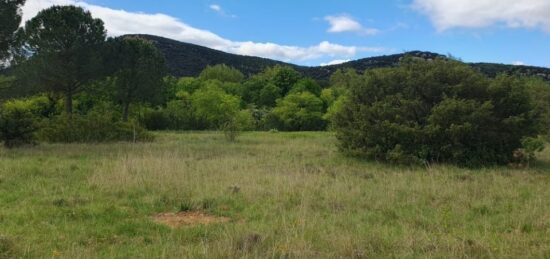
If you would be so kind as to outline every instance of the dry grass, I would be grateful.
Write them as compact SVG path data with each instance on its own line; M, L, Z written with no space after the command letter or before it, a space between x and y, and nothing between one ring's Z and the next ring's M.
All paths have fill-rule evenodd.
M540 154L541 162L531 169L517 170L498 168L471 170L447 166L424 168L394 167L342 157L335 148L335 140L327 133L247 133L237 143L229 143L218 133L162 133L154 143L107 145L43 145L35 148L12 151L0 150L0 202L5 205L0 210L0 235L5 235L15 246L18 253L25 257L49 257L53 255L70 258L105 257L163 257L167 258L198 257L226 258L231 257L353 257L530 257L541 258L550 257L550 152ZM192 210L202 211L210 215L231 218L228 223L185 226L173 229L154 223L152 216L162 213L175 213Z

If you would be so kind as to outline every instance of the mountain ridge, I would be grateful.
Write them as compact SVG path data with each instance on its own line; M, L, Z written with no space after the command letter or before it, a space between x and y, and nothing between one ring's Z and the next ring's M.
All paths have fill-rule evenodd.
M327 81L333 73L339 69L348 68L352 68L361 71L368 69L388 67L397 65L400 59L406 55L429 59L447 56L436 53L425 51L412 51L398 54L377 56L373 57L359 59L335 65L321 66L303 66L266 58L233 54L198 45L158 36L143 34L122 35L122 37L138 37L151 42L164 54L171 74L178 77L190 76L194 77L199 75L202 70L208 65L225 64L234 67L239 70L244 74L248 76L259 73L268 67L279 65L285 65L290 66L305 75L320 81ZM532 66L500 64L496 63L481 62L479 63L465 63L488 76L493 77L500 73L513 74L524 76L537 76L550 81L550 68Z

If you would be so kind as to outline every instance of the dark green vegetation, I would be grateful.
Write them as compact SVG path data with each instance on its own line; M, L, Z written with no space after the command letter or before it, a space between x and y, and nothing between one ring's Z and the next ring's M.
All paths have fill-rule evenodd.
M22 45L26 52L32 53L32 57L21 65L17 75L19 79L27 81L24 83L41 86L45 90L54 94L63 94L65 101L65 112L70 116L73 111L73 97L83 90L85 86L100 77L102 64L99 53L107 35L102 21L98 19L93 19L89 12L84 12L81 8L72 6L55 6L39 12L37 16L27 22L25 26L20 32L22 39Z
M236 68L246 75L251 75L259 73L267 68L279 65L290 66L304 75L312 78L321 82L327 82L333 73L340 69L350 68L359 71L363 71L367 69L391 67L397 66L402 58L406 56L411 56L428 59L442 58L446 56L429 52L415 51L399 54L368 58L352 61L342 64L320 67L304 67L263 58L237 55L223 52L196 45L181 42L156 36L148 35L132 35L131 37L138 36L152 42L166 57L168 66L172 75L179 77L183 76L188 77L195 77L199 75L203 69L209 65L224 64ZM493 77L499 74L503 73L511 75L530 76L537 76L546 79L550 79L550 69L546 68L527 66L517 66L487 63L471 63L470 66L488 76Z
M545 80L501 74L492 79L468 65L433 53L413 52L406 56L400 55L374 58L366 62L351 62L353 68L340 69L336 66L317 68L304 68L251 57L243 58L194 46L180 47L179 43L156 37L138 35L107 39L103 23L81 8L72 6L55 6L41 12L17 32L19 45L11 76L2 78L10 93L5 95L9 101L0 106L0 136L6 147L43 142L92 142L152 140L146 130L221 130L229 140L235 141L240 132L249 130L298 131L320 131L335 128L342 151L380 161L411 163L448 163L472 166L515 163L525 167L543 147L543 141L537 137L548 133L550 107L548 97L548 85ZM194 77L169 77L169 69L179 66L175 62L188 47L197 55L227 64L207 66ZM327 79L314 69L330 73L330 80L321 82L314 79ZM204 64L198 61L194 69ZM248 74L253 66L255 74Z
M506 164L514 161L516 151L523 147L522 142L534 142L545 125L540 120L541 113L535 109L536 104L532 99L525 82L515 77L500 75L490 80L466 65L456 62L439 59L429 62L417 59L406 59L396 68L377 69L368 71L363 75L357 75L348 88L350 92L341 109L334 118L334 124L342 149L350 153L382 161L411 163L415 161L420 163L447 162L465 165Z
M25 0L0 0L0 61L3 61L4 59L9 57L13 47L16 41L16 32L20 24L21 20L21 16L20 7L24 4ZM1 69L1 63L0 66Z
M330 258L428 257L445 258L469 257L474 258L550 258L550 187L550 152L539 153L539 165L520 170L503 167L471 170L439 165L418 168L398 167L352 159L341 155L336 148L336 140L328 133L243 133L238 143L230 143L217 133L202 132L198 133L160 133L154 142L86 145L80 144L44 144L35 147L10 150L0 149L0 257L48 258L52 257L75 258L261 258L267 257ZM229 223L185 226L175 229L154 223L152 216L162 212L177 212L181 210L200 210L212 215L230 217Z

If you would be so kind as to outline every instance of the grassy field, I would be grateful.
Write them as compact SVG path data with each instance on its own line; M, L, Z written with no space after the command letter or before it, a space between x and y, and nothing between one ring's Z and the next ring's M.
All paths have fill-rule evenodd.
M153 143L80 145L43 144L36 147L11 150L0 149L0 258L99 258L206 258L259 257L324 258L403 257L550 258L550 150L540 154L540 162L528 170L515 170L504 167L474 170L445 166L425 168L395 167L343 157L335 147L335 139L328 133L246 133L235 143L229 143L218 133L161 133ZM228 222L205 225L191 225L173 228L156 223L152 217L160 212L195 211L228 218Z

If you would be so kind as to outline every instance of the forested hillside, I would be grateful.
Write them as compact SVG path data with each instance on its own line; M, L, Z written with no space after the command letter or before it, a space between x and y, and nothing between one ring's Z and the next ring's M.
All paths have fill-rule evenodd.
M209 65L224 64L236 68L246 75L250 75L257 74L269 67L283 64L294 68L305 76L313 78L320 81L327 81L333 73L339 69L346 68L352 68L358 71L375 68L390 67L396 66L401 59L405 56L409 56L420 57L426 59L432 59L445 56L437 53L418 51L414 51L398 54L366 58L330 66L308 67L295 65L269 59L249 56L236 55L196 45L151 35L128 35L125 37L140 37L150 41L165 55L171 74L178 77L186 76L190 76L194 77L199 75L201 71ZM539 76L545 79L550 79L550 69L540 67L522 66L488 63L469 63L469 65L488 76L493 77L501 73L526 76Z

